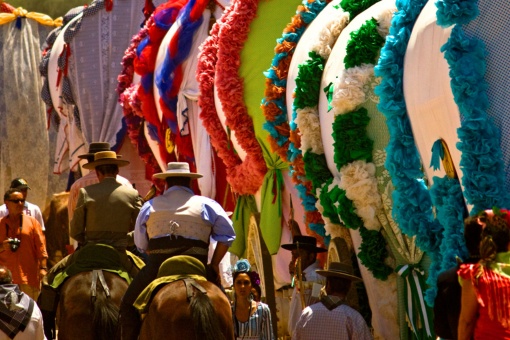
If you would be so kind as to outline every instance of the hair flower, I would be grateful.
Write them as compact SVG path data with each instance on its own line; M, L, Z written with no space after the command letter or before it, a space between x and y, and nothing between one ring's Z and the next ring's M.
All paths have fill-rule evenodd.
M260 278L259 274L255 271L251 271L249 274L252 284L254 284L260 286Z
M248 260L244 259L237 261L235 265L234 264L233 272L248 272L251 270L251 266Z

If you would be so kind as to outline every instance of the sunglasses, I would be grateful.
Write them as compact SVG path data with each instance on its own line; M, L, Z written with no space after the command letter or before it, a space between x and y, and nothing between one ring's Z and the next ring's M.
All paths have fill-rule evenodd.
M25 203L25 199L9 199L11 200L7 200L9 201L17 204L21 203Z

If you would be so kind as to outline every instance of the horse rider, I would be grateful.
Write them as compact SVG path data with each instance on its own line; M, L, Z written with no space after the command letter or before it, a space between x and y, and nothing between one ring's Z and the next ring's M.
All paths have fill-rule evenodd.
M189 255L198 259L205 265L207 261L209 242L211 236L217 243L210 265L215 274L219 274L219 264L235 238L235 234L232 223L224 209L215 201L209 198L194 194L191 188L191 180L202 177L201 173L191 173L187 162L169 162L165 172L154 174L153 178L166 179L166 189L163 194L148 201L144 204L137 219L134 233L135 243L139 251L148 253L148 258L146 264L130 285L124 296L120 307L118 336L122 339L137 339L141 328L141 322L138 310L132 305L139 295L157 276L160 265L168 258L178 255Z
M92 246L98 244L110 246L114 253L118 254L118 264L122 267L133 277L138 273L138 269L129 258L126 252L126 248L128 244L128 233L134 229L135 222L142 205L142 200L137 191L116 181L116 177L120 167L128 165L129 161L119 159L114 151L103 151L95 153L93 162L83 165L88 169L94 169L100 182L80 189L77 206L70 224L70 236L78 242L80 246L77 251L63 259L53 267L43 281L43 287L39 301L44 318L45 330L49 321L53 321L53 326L58 297L54 282L55 277L64 273L76 260L79 254L85 252L89 254ZM106 259L93 259L100 263ZM51 334L45 335L51 340ZM99 249L110 249L104 246Z
M99 183L98 177L94 171L90 171L89 173L76 180L72 185L69 192L68 211L69 221L71 221L76 207L77 202L80 189L90 185ZM104 151L111 151L110 143L106 142L90 142L88 153L78 155L78 158L87 160L88 164L94 161L94 157L97 152ZM124 185L129 187L133 187L129 180L119 175L116 176L116 181ZM77 247L77 243L74 239L70 239L70 244L72 244L75 250ZM118 159L122 156L117 155Z

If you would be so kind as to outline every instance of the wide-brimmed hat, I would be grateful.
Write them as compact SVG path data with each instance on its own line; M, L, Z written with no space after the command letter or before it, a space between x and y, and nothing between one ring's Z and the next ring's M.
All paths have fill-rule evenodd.
M28 184L26 180L22 178L16 178L11 181L10 188L13 189L31 189Z
M338 277L348 279L352 281L363 281L360 277L354 275L353 271L353 267L350 265L338 262L331 262L329 265L327 270L316 270L317 274L327 277Z
M161 173L157 173L152 176L155 178L164 179L168 177L179 177L200 178L204 175L197 173L191 173L189 168L189 164L185 162L169 162L167 165L167 170Z
M116 153L113 151L103 151L95 153L93 162L90 162L82 166L86 169L94 169L98 166L105 165L116 165L120 167L128 165L130 162L126 160L124 160L118 159Z
M281 247L287 250L302 249L313 252L317 253L326 252L327 250L328 249L318 247L316 246L317 242L316 238L315 237L307 236L296 235L293 239L293 243L291 244L285 244L281 245Z
M97 152L106 151L111 151L110 143L106 142L93 142L89 144L89 149L88 153L78 155L78 158L82 159L86 159L90 157L94 157L94 156ZM122 157L120 156L122 155L117 155L118 158Z

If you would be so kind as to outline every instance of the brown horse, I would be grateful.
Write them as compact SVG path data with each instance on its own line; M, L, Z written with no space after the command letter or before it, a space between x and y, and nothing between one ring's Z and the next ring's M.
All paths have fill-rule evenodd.
M48 207L44 210L43 215L46 231L45 230L47 252L49 257L48 259L50 267L54 265L68 254L65 246L69 244L69 224L68 207L69 192L62 192L53 195L53 197Z
M230 304L225 294L213 283L206 281L196 281L205 290L205 294L195 287L186 286L185 281L179 280L166 285L157 292L150 305L148 313L143 322L140 334L140 339L184 339L217 340L222 339L229 340L234 339L232 316Z
M60 299L57 314L57 318L58 340L74 339L87 340L110 340L114 338L117 326L119 306L122 298L128 286L127 282L116 274L105 271L97 271L95 276L93 271L82 272L71 277L62 285L60 292ZM101 272L104 276L104 280L101 279ZM104 281L106 288L102 285L104 284L100 281Z

